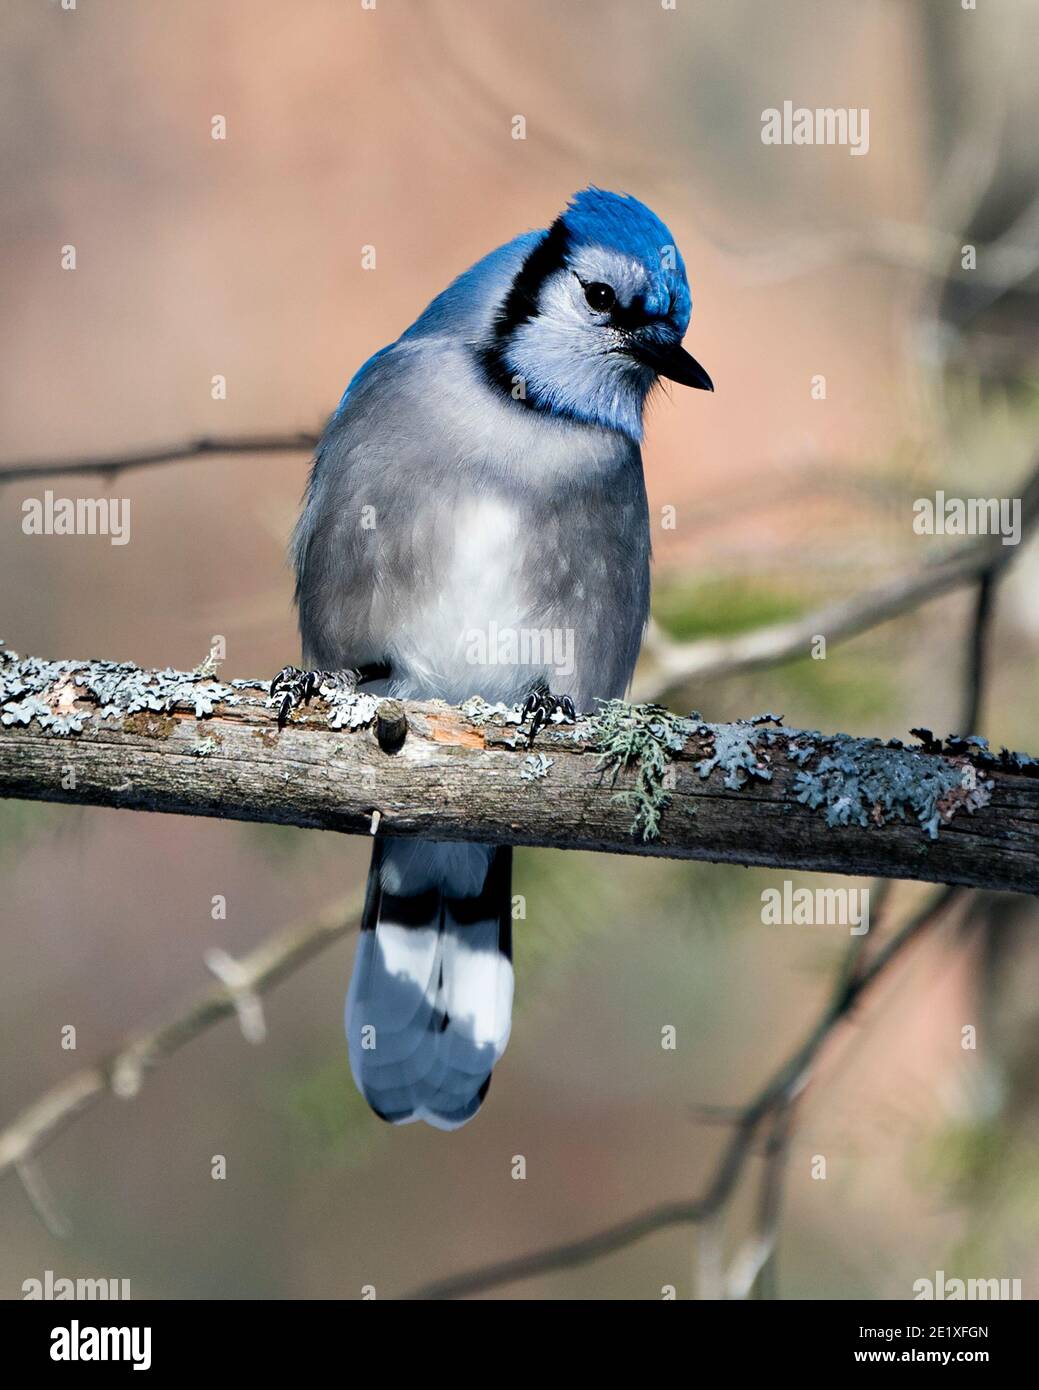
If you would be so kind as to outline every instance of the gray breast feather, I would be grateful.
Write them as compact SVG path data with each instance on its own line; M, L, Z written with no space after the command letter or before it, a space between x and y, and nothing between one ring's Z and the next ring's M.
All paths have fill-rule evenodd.
M639 449L620 433L544 415L508 399L486 383L468 346L454 338L420 337L400 340L355 383L321 440L293 547L305 661L330 670L388 660L393 674L386 688L413 697L519 699L539 675L587 709L599 698L623 695L633 670L648 610L648 516Z

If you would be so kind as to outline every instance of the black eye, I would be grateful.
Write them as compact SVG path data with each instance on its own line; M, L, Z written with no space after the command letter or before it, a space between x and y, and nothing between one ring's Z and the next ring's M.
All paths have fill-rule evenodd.
M615 292L609 285L601 282L593 282L584 286L586 299L591 309L596 312L605 312L612 308L616 300Z

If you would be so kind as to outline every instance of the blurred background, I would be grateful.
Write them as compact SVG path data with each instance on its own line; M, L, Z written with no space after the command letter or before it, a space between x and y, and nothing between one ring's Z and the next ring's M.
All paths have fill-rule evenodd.
M113 453L209 435L318 429L359 363L402 331L449 280L492 246L549 221L588 182L637 194L669 223L689 267L695 307L687 344L715 378L716 395L680 391L654 401L644 451L654 533L656 621L678 639L745 631L909 570L954 541L913 534L915 497L1012 495L1039 442L1039 185L1035 149L1039 6L1018 0L966 10L946 0L727 0L605 0L579 6L505 0L336 0L6 5L0 81L4 320L1 461ZM268 1041L251 1048L230 1021L202 1035L147 1079L137 1100L106 1099L50 1143L37 1164L54 1200L50 1231L12 1173L0 1180L0 1296L44 1272L130 1279L134 1297L384 1297L477 1264L583 1235L656 1203L698 1194L728 1135L694 1107L743 1103L816 1018L848 940L846 928L762 925L761 889L842 881L722 866L522 850L517 856L517 1006L512 1040L479 1120L455 1135L383 1126L353 1091L340 1016L354 942L346 937L267 996ZM835 1042L803 1103L790 1149L776 1287L780 1297L903 1298L934 1273L1022 1279L1026 1298L1039 1288L1038 922L1033 907L997 897L958 915L914 950ZM203 985L207 947L239 954L364 882L369 845L316 832L64 806L0 802L0 1128L42 1091ZM224 636L223 677L271 675L298 654L285 549L309 466L305 453L200 459L114 474L0 485L0 635L19 652L192 667ZM669 692L670 706L722 720L778 709L792 725L900 737L914 724L957 732L971 595L961 592L809 659ZM981 734L1035 753L1039 556L1024 547L999 591ZM687 1298L702 1290L703 1236L678 1227L596 1262L499 1289L516 1298ZM54 493L132 499L132 540L23 535L22 501ZM763 145L761 113L783 104L870 109L870 150ZM715 1237L731 1258L753 1219L753 1189L745 1186ZM921 896L907 883L893 894L899 914ZM978 246L978 272L962 271L960 245ZM977 1051L960 1048L963 1025L980 1027ZM210 1178L212 1155L227 1156L227 1180ZM211 919L212 895L227 897L227 921ZM60 1048L64 1024L76 1025L77 1051Z

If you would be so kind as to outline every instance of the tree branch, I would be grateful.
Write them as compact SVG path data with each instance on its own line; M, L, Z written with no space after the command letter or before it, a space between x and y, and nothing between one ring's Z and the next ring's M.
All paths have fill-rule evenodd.
M816 1024L746 1107L736 1113L734 1131L702 1195L694 1199L660 1204L592 1235L465 1272L426 1286L408 1296L413 1299L451 1299L468 1296L538 1275L582 1265L629 1246L662 1229L703 1223L717 1216L734 1191L753 1150L757 1134L768 1117L787 1114L809 1080L820 1053L843 1020L907 945L943 916L960 891L949 887L931 892L926 903L876 955L871 963L849 980L843 974ZM770 1219L778 1198L773 1187L767 1199ZM762 1266L772 1251L767 1238L759 1257Z
M220 982L196 994L159 1026L129 1035L110 1055L57 1083L27 1107L0 1133L0 1177L14 1166L23 1171L38 1150L70 1122L109 1093L128 1099L139 1091L144 1074L215 1023L237 1012L244 997L260 995L355 926L363 898L355 893L333 903L314 921L285 928L237 962L235 985Z
M967 730L975 731L980 729L987 664L986 660L988 635L991 622L995 592L999 575L991 570L986 570L980 575L975 592L973 618L969 634L967 661L964 680L965 690L961 727Z
M946 555L909 573L789 621L766 625L734 637L680 642L670 638L657 626L652 627L643 650L646 660L636 677L633 694L635 699L659 698L695 680L722 676L809 655L814 637L822 635L829 645L859 634L949 592L988 577L989 583L1012 563L1039 520L1039 463L1012 495L1021 499L1021 537L1018 545L1004 545L999 535L989 535L956 544Z
M739 267L747 284L776 283L817 272L835 264L858 261L911 271L945 282L964 277L959 263L966 236L893 220L879 220L863 227L781 236L765 249L721 247L723 253ZM988 244L976 245L976 266L968 273L971 281L998 292L1026 288L1039 270L1039 253L1027 225L1035 207L1031 203L1007 234Z
M219 455L283 453L313 451L319 440L319 434L301 431L295 433L226 437L206 436L149 450L54 460L22 460L0 466L0 483L34 478L81 473L116 473L129 469L161 465L182 460Z
M783 1174L795 1111L818 1057L843 1019L911 941L942 917L961 890L946 887L937 891L887 942L869 954L866 934L852 938L820 1015L802 1042L747 1105L739 1109L697 1106L699 1118L723 1118L737 1127L702 1198L690 1203L674 1203L652 1209L604 1232L450 1278L419 1291L414 1297L443 1298L482 1292L508 1282L583 1263L626 1246L654 1230L681 1224L700 1226L699 1255L703 1297L769 1296L774 1291ZM721 1227L723 1209L733 1194L752 1152L757 1132L766 1124L769 1128L754 1231L727 1276L722 1272ZM995 575L986 571L979 583L968 639L969 657L964 673L966 727L973 727L980 713L986 677L984 654L995 594ZM871 886L875 926L889 909L892 881L879 880Z
M379 701L326 687L280 731L262 681L218 682L206 674L143 670L127 663L22 660L0 653L0 796L277 823L386 836L569 848L916 879L1016 891L1039 892L1039 764L1024 755L992 755L980 743L928 741L918 747L783 729L769 716L737 724L709 724L615 701L573 726L553 724L540 732L532 755L517 714L473 700L458 710L436 701L406 704L407 735L399 753L384 752L372 730Z

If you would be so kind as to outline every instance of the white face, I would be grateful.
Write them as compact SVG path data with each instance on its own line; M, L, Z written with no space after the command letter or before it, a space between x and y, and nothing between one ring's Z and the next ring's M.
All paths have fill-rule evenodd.
M612 290L617 304L629 309L633 302L647 296L651 289L649 277L641 262L612 249L591 246L571 252L568 270L550 278L544 287L544 291L554 290L557 294L562 290L569 291L569 298L593 320L603 321L609 315L596 313L586 298L585 288L592 284L604 284ZM550 299L543 293L540 311L551 313L554 305L558 302L554 295Z
M639 261L606 248L586 247L572 254L569 265L550 276L542 287L537 318L545 321L557 334L569 334L574 352L596 355L615 353L624 347L625 335L612 325L610 311L614 304L623 311L644 300L651 288L646 270ZM607 303L590 291L590 287L605 287Z
M512 370L522 378L528 391L550 406L616 428L621 428L638 438L643 400L656 379L654 372L627 354L631 335L612 321L610 311L615 305L622 311L645 298L650 289L648 274L639 261L603 247L584 247L571 254L570 264L552 273L541 286L537 315L516 327L507 347L507 360ZM611 293L592 288L603 286Z

